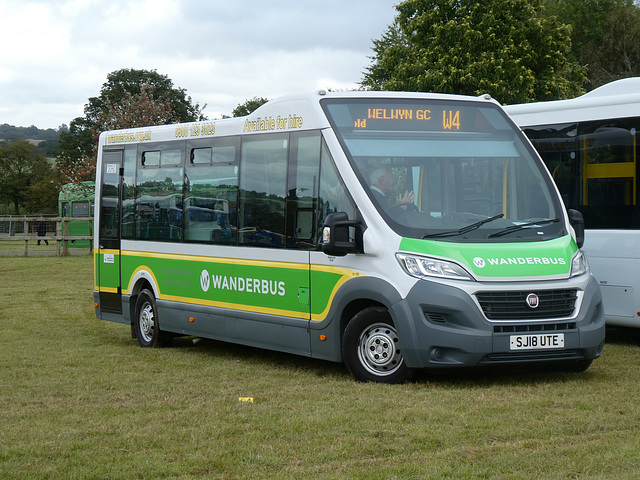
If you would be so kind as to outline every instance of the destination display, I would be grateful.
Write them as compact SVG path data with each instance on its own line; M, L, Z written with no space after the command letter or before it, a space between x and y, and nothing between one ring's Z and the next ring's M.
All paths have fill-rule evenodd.
M480 108L476 103L472 106L467 105L463 102L446 102L434 100L403 102L386 100L352 101L342 99L339 104L329 100L323 103L325 110L333 124L341 130L350 129L354 131L416 131L439 132L486 132L508 128L506 123L491 103Z

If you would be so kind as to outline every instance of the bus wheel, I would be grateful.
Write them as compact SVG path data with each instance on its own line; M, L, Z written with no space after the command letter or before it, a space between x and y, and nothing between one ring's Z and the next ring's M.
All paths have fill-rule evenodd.
M370 381L382 383L401 383L410 379L414 371L407 367L398 344L398 336L387 310L383 308L372 307L361 311L352 318L345 329L342 345L342 354L345 365L358 381L365 382Z
M156 304L154 294L146 288L139 293L136 303L134 325L136 336L141 347L148 348L168 346L171 338L165 333L160 331Z

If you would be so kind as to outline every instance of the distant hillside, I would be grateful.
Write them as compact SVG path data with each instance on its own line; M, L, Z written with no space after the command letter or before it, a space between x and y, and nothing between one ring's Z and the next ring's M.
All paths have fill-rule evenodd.
M58 142L61 130L66 132L67 128L65 124L57 130L51 129L40 129L34 126L26 127L17 127L7 124L2 124L0 127L0 144L4 142L10 143L19 140L26 140L36 146L36 152L44 154L49 157L55 156L54 152L58 147Z
M0 140L13 141L22 139L27 140L38 140L42 141L47 140L58 140L61 131L67 127L63 126L57 130L51 128L44 130L34 126L26 127L18 127L7 124L0 124Z

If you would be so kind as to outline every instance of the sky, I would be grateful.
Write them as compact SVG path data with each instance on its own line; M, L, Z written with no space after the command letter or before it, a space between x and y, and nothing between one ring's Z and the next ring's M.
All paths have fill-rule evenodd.
M254 97L274 98L281 95L324 89L340 90L357 88L371 62L373 40L380 39L396 16L395 6L400 0L270 0L0 0L0 124L54 129L84 115L83 109L89 98L98 96L108 74L124 68L154 70L171 78L175 87L184 88L194 104L206 105L203 112L211 121L230 114L236 106Z

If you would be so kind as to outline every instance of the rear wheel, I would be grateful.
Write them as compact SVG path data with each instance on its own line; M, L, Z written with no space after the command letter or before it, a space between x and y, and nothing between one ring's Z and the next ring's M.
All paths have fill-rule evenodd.
M363 382L370 381L382 383L401 383L410 379L414 371L406 366L398 340L397 333L387 309L375 307L363 310L354 316L348 324L343 335L342 350L343 359L346 366L356 379Z
M151 348L162 347L170 345L172 338L171 336L160 330L156 305L155 298L152 292L145 288L139 293L136 303L134 323L134 330L140 346L146 348Z

